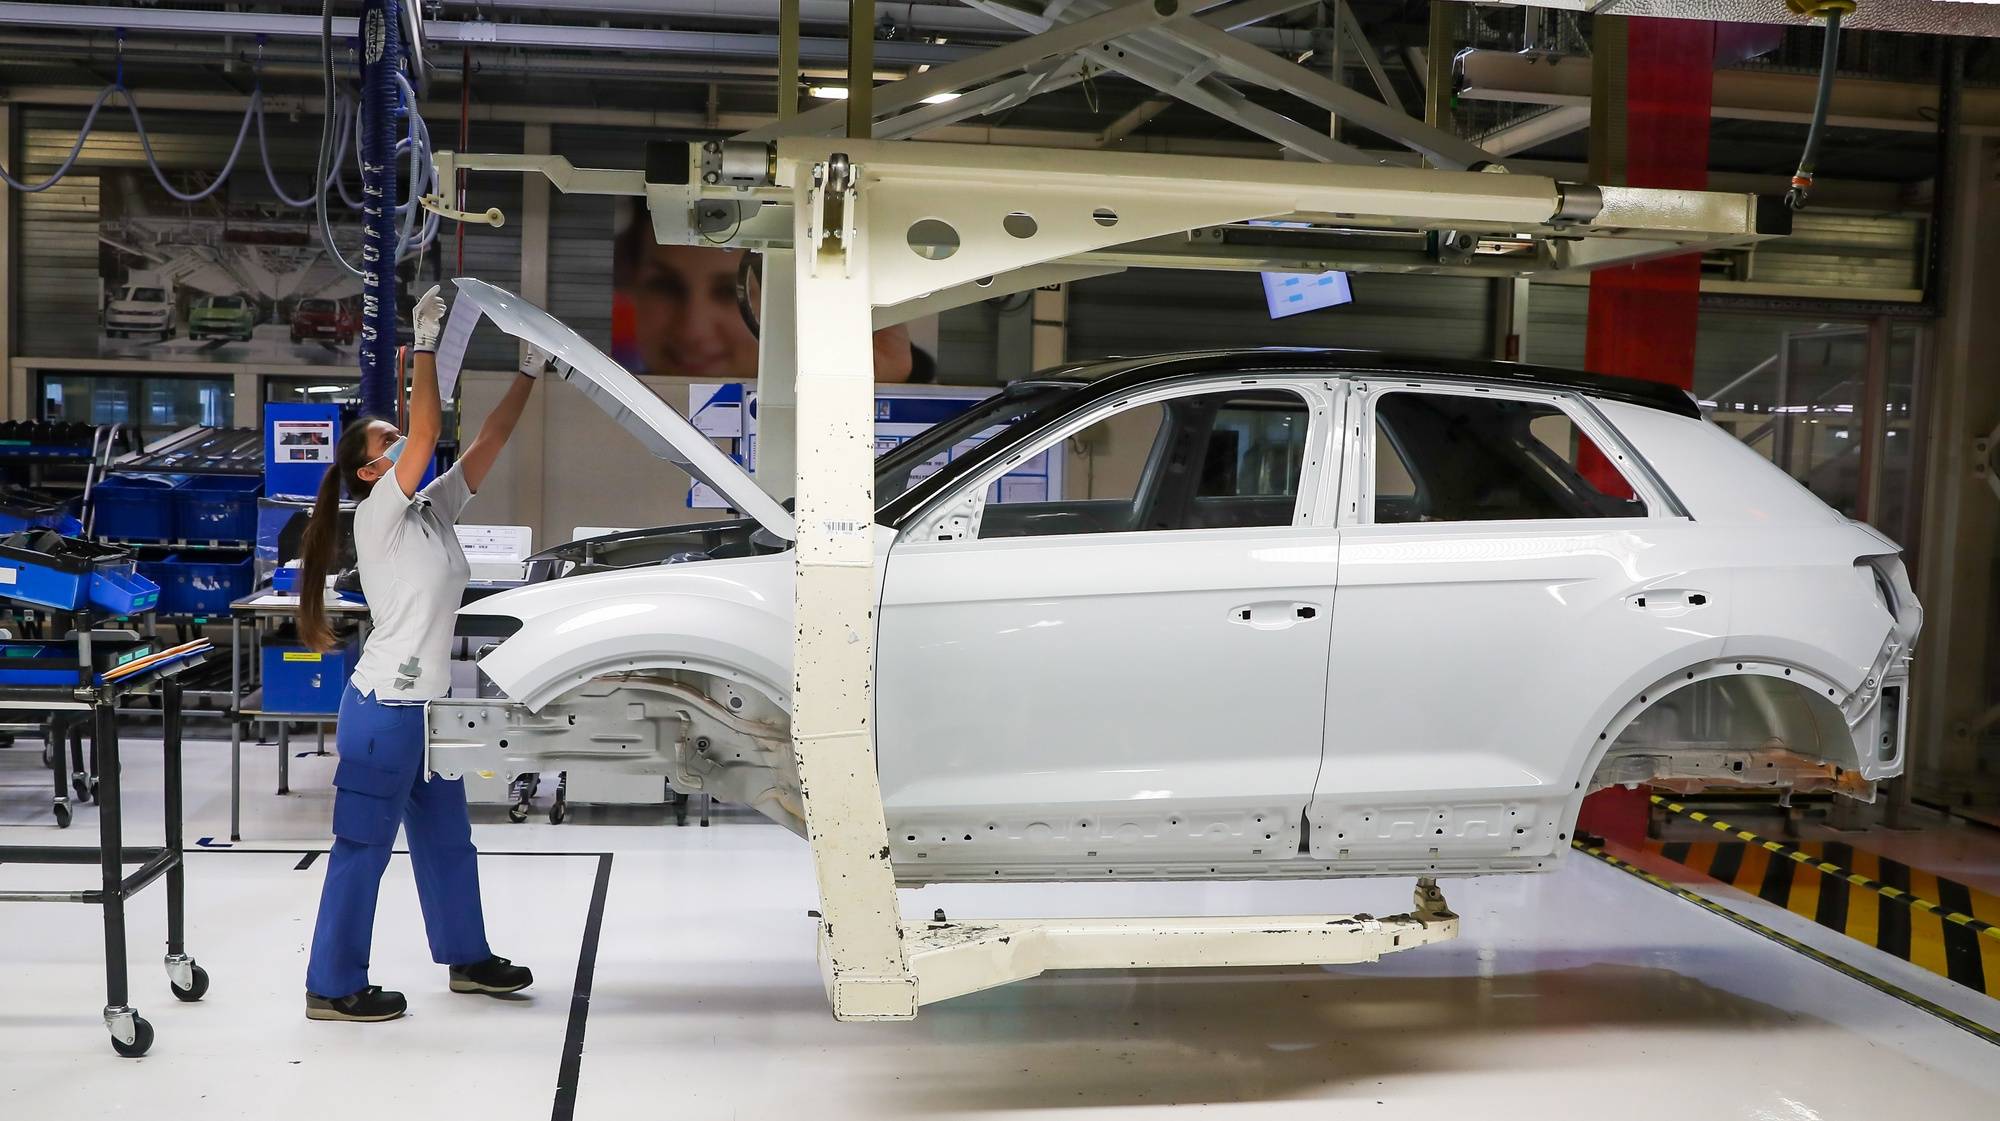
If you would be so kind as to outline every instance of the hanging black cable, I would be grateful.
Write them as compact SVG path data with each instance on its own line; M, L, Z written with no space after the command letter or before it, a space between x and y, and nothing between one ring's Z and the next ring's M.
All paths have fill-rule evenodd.
M739 262L736 279L736 298L738 311L751 336L761 339L759 310L752 301L749 288L749 281L754 272L761 283L761 253L743 249Z
M1843 16L1855 10L1855 0L1787 0L1787 7L1801 16L1822 17L1826 20L1825 41L1815 103L1808 135L1798 166L1786 195L1786 203L1793 210L1803 210L1813 185L1838 58L1840 26Z

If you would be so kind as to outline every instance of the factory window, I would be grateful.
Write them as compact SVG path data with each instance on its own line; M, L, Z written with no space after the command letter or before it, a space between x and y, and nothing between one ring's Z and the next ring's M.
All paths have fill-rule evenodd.
M44 372L40 378L39 413L42 420L135 426L148 436L161 435L192 425L227 426L233 422L234 388L233 378L180 375L141 375Z
M1380 395L1375 404L1373 521L1380 523L1498 521L1645 516L1646 511L1612 461L1561 409L1551 404L1479 395L1398 391Z
M1052 449L1061 463L1044 490L990 490L979 536L989 538L1292 525L1299 487L1307 456L1310 414L1303 398L1288 390L1235 390L1198 394L1122 409L1075 433Z

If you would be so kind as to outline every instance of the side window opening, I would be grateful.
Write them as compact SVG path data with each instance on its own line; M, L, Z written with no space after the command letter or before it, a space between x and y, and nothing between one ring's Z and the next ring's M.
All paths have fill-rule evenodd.
M1382 394L1375 402L1375 522L1387 523L1642 517L1647 510L1611 459L1555 404L1495 397L1398 390Z
M1123 409L1072 435L1048 451L1063 456L1060 491L1044 501L1010 501L1007 494L990 487L979 531L980 539L1164 530L1292 525L1307 455L1310 412L1303 398L1291 391L1244 389L1194 395Z

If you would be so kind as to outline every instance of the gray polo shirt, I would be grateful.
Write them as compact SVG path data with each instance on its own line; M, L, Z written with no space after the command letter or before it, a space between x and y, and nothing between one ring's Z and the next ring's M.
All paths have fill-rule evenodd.
M350 681L359 691L387 703L426 701L446 696L450 686L449 654L456 614L469 579L469 564L453 527L472 497L458 464L412 496L405 495L393 471L379 480L357 508L353 523L359 574L374 625Z

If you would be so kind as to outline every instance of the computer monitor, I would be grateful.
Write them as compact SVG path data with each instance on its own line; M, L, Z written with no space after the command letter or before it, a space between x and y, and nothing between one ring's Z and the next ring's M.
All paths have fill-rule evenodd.
M1352 294L1348 275L1340 270L1314 274L1263 272L1262 277L1270 316L1275 319L1352 302Z

